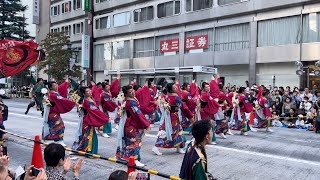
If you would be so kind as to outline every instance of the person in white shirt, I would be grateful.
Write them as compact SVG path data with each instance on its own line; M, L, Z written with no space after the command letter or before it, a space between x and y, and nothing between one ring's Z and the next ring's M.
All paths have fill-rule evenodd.
M305 123L304 122L303 115L299 114L301 115L298 115L298 119L296 120L295 124L297 128L304 128Z
M299 108L304 110L306 114L307 113L311 112L312 105L309 101L309 99L306 95L303 100L300 104L300 107Z
M308 101L312 101L313 96L314 95L310 93L309 88L305 88L304 93L301 94L301 98L304 99L304 97L308 97Z

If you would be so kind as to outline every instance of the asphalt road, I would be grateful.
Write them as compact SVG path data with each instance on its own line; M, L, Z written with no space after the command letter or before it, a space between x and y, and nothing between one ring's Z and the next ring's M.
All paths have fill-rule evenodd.
M211 145L206 147L208 158L208 168L211 173L219 179L246 180L268 180L270 179L293 180L297 179L314 180L320 179L320 135L312 132L301 130L278 128L273 128L274 133L268 133L262 130L257 132L252 132L247 136L240 136L238 132L234 132L235 136L228 136L228 139L222 139L218 137L218 145L215 146ZM5 122L5 126L8 131L24 136L33 138L37 134L41 135L42 123L41 113L32 108L28 115L24 115L29 99L12 99L4 101L9 107L9 120ZM143 140L143 144L141 152L142 158L141 162L147 165L146 168L153 169L171 175L179 175L183 155L175 153L175 149L161 150L164 155L160 156L154 155L151 150L156 140L157 127L153 127ZM119 169L127 169L122 165L117 164L102 160L85 158L85 164L82 169L80 175L80 179L107 179L110 173ZM10 166L14 169L20 165L30 164L32 152L32 143L25 140L8 135L9 141L6 142L11 158ZM66 127L65 134L65 142L68 146L72 145L77 124L77 114L74 108L72 112L62 115ZM110 138L104 138L99 135L99 154L106 157L114 157L116 149L116 131ZM151 176L151 179L163 179L156 176ZM189 141L192 136L188 136ZM71 172L68 176L72 176Z

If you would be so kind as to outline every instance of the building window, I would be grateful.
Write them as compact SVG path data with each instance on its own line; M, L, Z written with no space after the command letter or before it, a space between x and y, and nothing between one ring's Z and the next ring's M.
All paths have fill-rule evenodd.
M100 45L95 45L94 48L94 53L93 57L94 63L94 67L93 67L95 71L102 70L106 69L105 68L105 64L104 53L105 47L104 49L104 44L98 44Z
M51 16L56 16L60 14L60 5L55 6L51 7Z
M211 8L213 5L213 0L186 0L186 11L195 11L203 9Z
M62 3L62 13L66 13L70 12L71 8L71 1L64 3Z
M55 33L60 32L60 28L53 28L49 31L52 33Z
M213 29L203 29L205 30L200 30L188 32L185 33L186 39L188 38L195 37L203 36L207 35L208 37L209 38L205 40L207 41L206 43L208 47L209 48L197 49L189 50L185 50L185 53L199 53L213 51L214 47L213 49L214 44L213 39ZM196 42L194 42L196 48L197 47L201 47L201 44L203 44L203 42L198 42L199 40ZM187 45L187 42L185 39L185 49Z
M152 37L149 38L139 39L134 40L134 56L135 58L144 57L149 57L154 56L154 38Z
M104 45L104 59L107 60L112 60L112 43L110 42L106 43Z
M111 24L110 26L110 19L107 15L106 17L103 17L96 19L96 29L103 29L110 28Z
M157 9L157 14L158 18L166 17L171 16L178 14L180 14L180 0L174 0L176 1L172 1L164 3L158 4Z
M242 2L248 1L250 0L218 0L218 5L221 5L219 6L230 4Z
M216 28L215 35L215 51L228 51L244 49L248 48L249 46L250 33L249 24L240 24L238 25L234 25Z
M258 47L269 46L285 45L290 44L296 44L300 43L300 32L301 34L300 28L301 20L300 16L295 16L291 17L288 17L276 19L266 20L258 22Z
M150 20L152 20L154 16L152 15L154 14L153 10L153 6L148 6L150 7L147 7L139 9L134 10L134 22L142 22Z
M96 0L96 3L100 3L108 1L111 1L109 0Z
M113 23L114 27L116 27L128 25L130 24L130 12L123 12L125 13L120 13L113 16Z
M77 23L73 25L73 34L79 34L83 33L83 22L79 23Z
M73 9L76 10L83 8L82 7L82 0L73 0Z
M128 40L125 41L113 42L112 51L112 58L115 59L125 59L130 58L130 41Z
M70 31L71 33L71 25L67 25L69 26L63 26L61 29L61 31L65 33L66 37L67 36L71 35Z
M307 15L304 15L303 17L303 43L320 42L320 13L311 13Z
M164 56L165 54L164 50L162 49L165 48L161 46L161 42L167 40L167 46L165 47L169 53L166 54L173 55L174 55L178 53L179 51L179 43L176 43L175 44L171 43L174 42L171 40L178 40L178 42L179 42L179 34L171 34L169 35L160 36L156 37L155 42L155 56ZM177 48L177 50L172 50L175 48Z

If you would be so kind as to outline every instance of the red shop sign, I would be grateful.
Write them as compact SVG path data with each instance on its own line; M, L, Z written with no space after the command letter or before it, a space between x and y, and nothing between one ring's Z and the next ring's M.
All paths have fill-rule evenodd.
M202 49L207 49L208 47L208 35L202 35L198 36L186 37L185 46L185 50Z
M170 39L168 40L164 40L160 41L160 51L161 53L170 52L178 52L179 50L179 39Z

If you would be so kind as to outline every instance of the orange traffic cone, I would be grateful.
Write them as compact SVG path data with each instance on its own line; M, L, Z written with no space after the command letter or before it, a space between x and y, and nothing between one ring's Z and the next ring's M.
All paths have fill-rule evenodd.
M43 159L41 146L39 142L40 142L40 137L41 136L37 135L36 134L35 139L33 150L32 159L31 165L32 165L36 168L44 168L44 163Z
M131 166L135 166L135 159L132 155L130 158L129 156L129 160L127 166L128 164L128 169L127 173L130 174L131 172L135 172L135 168L129 167Z

